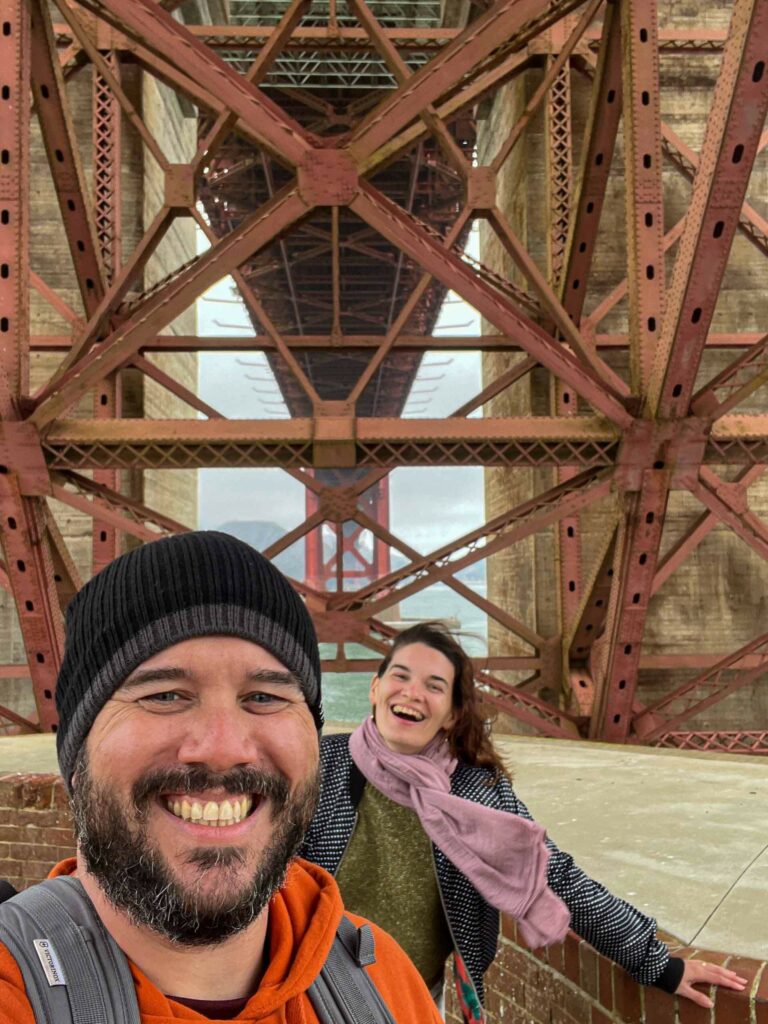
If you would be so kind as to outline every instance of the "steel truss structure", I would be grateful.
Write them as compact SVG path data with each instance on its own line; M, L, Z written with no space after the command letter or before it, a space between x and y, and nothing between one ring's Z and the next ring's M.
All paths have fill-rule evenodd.
M0 718L22 730L55 730L53 691L62 648L62 609L81 583L49 499L94 519L93 568L113 559L128 536L142 542L186 528L125 491L123 470L280 466L307 488L306 521L265 551L270 558L306 537L311 557L303 590L322 641L336 645L326 670L370 669L392 631L385 614L405 598L438 582L448 586L521 642L524 654L491 653L477 665L485 701L543 735L758 753L768 753L768 729L693 730L691 718L768 673L768 634L715 656L643 651L650 600L717 524L733 532L760 560L768 559L768 525L750 506L750 490L768 464L768 416L752 398L768 380L768 336L712 321L735 237L768 257L765 197L748 197L750 176L768 141L768 0L734 0L729 30L660 26L656 0L482 0L462 6L419 0L232 0L229 23L207 24L208 5L186 0L5 0L0 28L0 539L4 553L0 584L13 594L29 664L1 666L1 677L30 676L38 717L28 719L0 701ZM393 532L387 521L387 478L395 468L418 465L536 469L548 487L425 555ZM266 353L292 417L288 419L229 420L152 360L153 354L237 349ZM554 535L560 628L550 636L463 582L460 572L544 531ZM403 407L424 353L434 349L509 354L505 367L472 399L442 419L404 418ZM67 295L51 287L30 260L30 129L35 125L44 145L75 286ZM501 183L515 148L543 118L546 141L546 257L533 259ZM698 153L662 120L662 60L713 60L719 67ZM197 118L199 146L191 161L175 164L123 83L137 68L177 94ZM208 338L175 334L169 326L213 284L231 273L255 327L251 338ZM159 167L165 188L159 209L131 248L121 227L121 149L128 139ZM589 291L607 234L600 212L617 180L625 182L626 258L624 279L601 295ZM123 416L121 380L128 371L150 377L190 407L187 419L139 419ZM161 242L181 218L193 218L211 247L149 286L144 271ZM533 373L551 384L549 407L535 415L487 415L496 400ZM482 337L433 336L437 313L448 288L482 314ZM519 110L478 157L476 115L532 80ZM481 219L513 270L501 271L463 254L468 229ZM670 495L683 492L704 509L681 537L665 535ZM699 672L647 704L637 686L643 670ZM72 85L92 81L92 162L72 109ZM70 326L67 334L30 333L31 288ZM670 226L665 166L688 191L684 215ZM49 379L33 390L29 365L37 353L59 354ZM585 517L600 507L605 541L596 552L582 535ZM583 139L573 136L575 89L590 95ZM315 537L330 523L338 549L330 562ZM376 539L375 555L363 557L355 543L364 530ZM627 308L625 331L606 319L623 301ZM708 352L719 352L718 371L705 378Z

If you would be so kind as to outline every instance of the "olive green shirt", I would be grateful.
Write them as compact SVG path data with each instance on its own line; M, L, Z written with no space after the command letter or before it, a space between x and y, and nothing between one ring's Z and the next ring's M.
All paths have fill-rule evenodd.
M432 845L415 812L396 803L369 784L365 787L358 809L358 820L336 875L346 909L373 921L393 936L407 953L430 988L442 977L446 959L453 949L435 874Z

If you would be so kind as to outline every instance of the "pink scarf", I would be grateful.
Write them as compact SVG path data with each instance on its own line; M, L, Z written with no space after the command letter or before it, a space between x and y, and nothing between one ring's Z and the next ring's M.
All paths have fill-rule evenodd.
M450 777L457 763L451 756L443 733L438 734L419 754L402 754L390 750L383 741L371 717L350 735L349 750L354 762L368 781L394 802L415 810L428 837L468 879L489 904L515 918L525 941L533 949L564 940L570 921L569 909L547 886L547 867L549 852L545 844L545 831L540 825L516 815L480 805L450 794Z

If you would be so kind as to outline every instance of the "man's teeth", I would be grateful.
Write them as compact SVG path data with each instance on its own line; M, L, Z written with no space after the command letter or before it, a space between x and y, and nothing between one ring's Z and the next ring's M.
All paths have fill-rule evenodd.
M226 799L220 802L211 801L203 802L185 799L166 800L167 808L176 816L203 826L222 827L237 823L247 816L253 805L253 799L249 796L243 796L239 798Z
M403 705L396 704L392 706L393 713L397 715L407 717L415 721L422 721L425 716L419 712Z

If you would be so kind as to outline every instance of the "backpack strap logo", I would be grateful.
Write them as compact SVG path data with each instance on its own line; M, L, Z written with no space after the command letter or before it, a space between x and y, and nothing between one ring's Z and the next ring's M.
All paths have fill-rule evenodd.
M34 939L32 944L39 959L50 987L67 985L66 977L52 943L47 939Z

